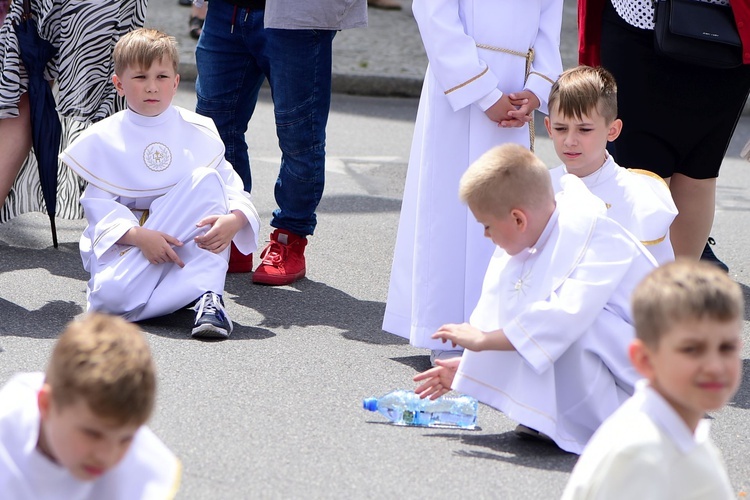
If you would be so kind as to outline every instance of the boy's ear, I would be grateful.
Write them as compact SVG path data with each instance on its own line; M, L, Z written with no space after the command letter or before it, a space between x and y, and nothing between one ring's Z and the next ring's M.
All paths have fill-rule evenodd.
M528 219L526 213L520 209L516 208L512 209L510 214L514 221L517 230L521 231L521 232L525 231L528 225Z
M548 134L550 137L551 139L552 135L551 124L549 117L550 116L545 116L544 119L544 124Z
M623 124L621 119L617 118L609 125L607 138L608 142L614 142L621 133Z
M51 388L49 384L45 383L42 387L38 392L37 397L37 401L41 419L44 420L46 419L50 412L51 400Z
M119 78L117 74L112 75L112 80L115 88L119 96L124 96L124 91L121 80Z
M634 339L630 344L628 352L630 360L637 372L647 379L651 380L654 372L651 357L651 350L639 339Z

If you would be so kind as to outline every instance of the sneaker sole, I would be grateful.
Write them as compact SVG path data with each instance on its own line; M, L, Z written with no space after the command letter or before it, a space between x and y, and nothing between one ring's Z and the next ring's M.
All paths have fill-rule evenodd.
M294 275L279 275L281 276L264 274L258 275L257 271L253 275L252 279L253 283L258 284L274 286L278 286L287 285L297 281L305 277L306 273L306 269Z
M219 328L209 324L205 324L194 328L191 333L191 338L206 338L221 339L225 339L229 338L229 333L227 330Z

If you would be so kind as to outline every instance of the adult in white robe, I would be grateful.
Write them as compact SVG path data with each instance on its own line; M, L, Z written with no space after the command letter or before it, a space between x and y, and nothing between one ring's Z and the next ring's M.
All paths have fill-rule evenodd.
M529 147L529 127L501 128L483 112L507 93L529 89L539 98L541 111L547 113L547 99L552 84L562 71L559 45L563 0L530 0L506 2L492 2L476 0L414 0L413 8L429 61L420 100L404 192L383 327L385 331L407 338L414 346L433 349L445 348L429 337L443 324L465 322L478 301L483 276L494 247L483 235L483 229L457 197L459 180L470 164L492 147L511 142ZM534 59L526 79L526 58L503 50L526 54L533 47Z
M17 500L134 500L163 500L173 498L179 488L181 476L181 463L175 456L146 426L142 426L136 433L128 451L120 463L96 480L82 481L75 478L67 469L52 461L37 449L40 429L40 415L36 397L44 382L44 372L17 374L0 390L0 498Z
M703 419L693 433L671 405L644 380L639 380L635 394L601 425L583 452L572 473L562 497L563 500L605 499L610 500L650 499L727 500L736 498L730 483L719 451L712 442L709 435L710 421Z
M511 256L498 248L489 264L480 300L470 319L472 325L485 332L502 329L516 351L464 351L452 388L472 396L504 413L510 418L547 435L563 450L579 454L600 424L632 394L634 383L639 377L628 358L628 346L634 336L629 298L634 288L657 264L640 242L605 214L605 204L590 193L578 177L567 175L562 178L563 190L556 195L557 206L535 246Z
M223 293L228 262L229 248L218 254L199 248L193 239L205 233L211 226L196 227L197 222L209 215L222 215L239 209L249 221L234 237L233 242L244 255L257 250L259 217L239 177L224 157L224 147L212 120L174 106L155 117L142 116L128 109L120 112L90 127L61 154L61 159L89 184L81 200L88 223L79 244L84 267L91 273L87 295L88 309L121 315L132 322L170 313L192 303L207 291ZM181 268L175 263L151 264L137 247L119 244L118 240L132 228L139 225L171 235L184 244L172 248L186 265Z
M611 155L607 155L605 162L600 169L581 179L591 192L605 202L608 216L617 222L639 239L660 265L671 262L675 259L669 235L669 229L677 213L677 209L673 200L667 184L661 177L646 170L628 169L619 166ZM564 164L550 170L554 190L557 192L561 190L560 179L567 171Z

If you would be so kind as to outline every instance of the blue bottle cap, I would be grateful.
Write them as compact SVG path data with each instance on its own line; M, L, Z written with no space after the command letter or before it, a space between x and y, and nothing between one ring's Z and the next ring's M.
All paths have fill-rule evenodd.
M377 411L377 405L378 399L374 397L370 397L372 398L367 398L363 400L363 408L370 411Z

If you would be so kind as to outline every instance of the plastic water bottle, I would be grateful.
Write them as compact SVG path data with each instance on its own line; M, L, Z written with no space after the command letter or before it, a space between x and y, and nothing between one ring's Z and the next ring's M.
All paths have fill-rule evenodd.
M371 411L377 411L397 425L431 427L474 429L476 425L478 401L468 396L443 396L435 400L422 399L412 391L396 390L379 398L372 397L364 399L363 404L364 409Z

